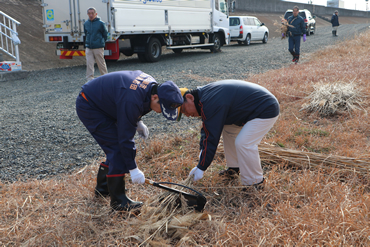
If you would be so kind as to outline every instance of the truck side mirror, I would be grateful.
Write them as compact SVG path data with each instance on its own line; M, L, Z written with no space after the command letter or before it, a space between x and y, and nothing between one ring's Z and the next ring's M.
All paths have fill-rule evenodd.
M261 26L264 26L266 24L262 23L261 22Z

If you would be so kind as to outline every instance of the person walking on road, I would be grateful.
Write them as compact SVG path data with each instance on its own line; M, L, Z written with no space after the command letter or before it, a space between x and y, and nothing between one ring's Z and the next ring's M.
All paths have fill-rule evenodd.
M118 211L127 211L141 207L143 203L134 201L126 196L124 175L130 173L131 179L133 183L142 184L145 182L144 174L137 166L135 161L136 151L134 136L137 131L140 137L148 138L149 132L145 124L141 121L141 117L153 110L158 113L162 113L168 120L176 120L178 113L177 108L183 104L183 98L179 89L176 84L171 81L167 81L159 85L153 77L138 70L136 71L125 71L113 72L99 77L86 83L79 94L76 101L76 107L77 115L90 133L103 150L106 155L106 161L100 164L95 191L96 195L106 196L110 195L111 200L110 204L112 208Z
M293 8L293 15L288 18L287 20L289 25L288 24L289 47L289 51L292 55L293 57L292 62L296 63L297 64L299 60L300 55L301 35L303 35L303 42L307 41L306 40L306 31L305 24L303 19L299 14L299 9L296 5Z
M199 164L191 170L189 176L194 175L194 181L201 179L214 157L222 133L225 153L228 169L220 172L220 176L229 179L240 173L241 183L245 186L260 187L264 180L258 149L258 145L264 137L273 126L277 119L279 114L279 104L275 96L262 86L250 82L235 80L225 80L212 83L196 89L192 90L181 89L184 99L178 119L179 121L182 113L189 117L196 117L201 116L203 123L201 131L200 150L201 150Z
M335 11L331 19L332 27L333 28L332 31L332 35L334 36L338 36L337 34L338 28L340 24L339 23L338 10L335 10Z
M90 7L87 12L89 18L84 24L84 31L86 38L85 43L86 49L85 53L86 59L86 77L87 81L94 79L94 65L96 60L101 76L108 73L104 57L104 51L105 43L107 39L108 32L105 24L97 15L96 8Z

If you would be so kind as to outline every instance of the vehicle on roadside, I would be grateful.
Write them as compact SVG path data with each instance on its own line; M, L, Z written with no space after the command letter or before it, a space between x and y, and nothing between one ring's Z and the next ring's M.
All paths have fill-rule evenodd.
M181 53L183 49L209 49L213 52L220 51L221 46L229 43L228 17L229 13L227 0L178 0L174 1L166 0L75 0L71 1L51 0L42 0L44 36L45 42L56 43L56 52L60 59L71 59L75 56L85 56L84 41L85 34L83 28L85 22L88 18L86 12L89 7L94 6L100 18L106 24L108 31L108 38L105 45L104 54L106 60L118 60L121 52L128 57L136 53L141 62L155 62L160 59L163 46L177 53Z
M231 41L237 41L239 44L250 45L251 41L262 41L263 43L267 43L269 35L269 31L267 27L262 23L261 23L259 19L253 16L229 16L229 26Z
M312 34L315 34L316 28L316 23L315 16L312 16L311 12L309 10L305 9L301 10L299 10L299 15L304 19L306 31L306 35L308 36ZM292 9L288 9L285 13L283 18L287 20L290 16L294 15L293 14L293 10Z

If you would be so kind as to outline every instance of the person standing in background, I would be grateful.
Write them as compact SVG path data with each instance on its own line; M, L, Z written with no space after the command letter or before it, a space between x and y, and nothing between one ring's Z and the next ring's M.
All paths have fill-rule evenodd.
M303 18L299 15L299 9L296 5L293 8L293 15L291 16L287 19L288 23L289 48L288 48L293 57L292 62L296 63L297 64L299 60L300 54L301 35L303 34L303 42L307 41L306 40L306 30Z
M333 27L332 31L332 35L335 36L337 36L337 31L340 24L339 23L338 10L335 10L335 11L331 19L332 27Z
M101 76L108 73L104 57L104 51L105 43L107 39L108 32L105 24L97 15L96 8L90 7L87 11L89 19L84 24L84 31L86 38L85 42L86 50L85 52L86 56L86 66L87 64L86 73L86 77L87 81L94 79L94 65L96 60Z

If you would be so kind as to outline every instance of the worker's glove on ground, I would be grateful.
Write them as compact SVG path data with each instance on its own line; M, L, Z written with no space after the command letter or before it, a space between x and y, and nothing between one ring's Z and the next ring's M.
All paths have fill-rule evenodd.
M137 131L140 137L144 138L145 140L147 139L149 135L149 131L146 125L141 121L139 121L137 125Z
M306 34L303 34L303 42L307 41L306 40Z
M204 171L200 170L200 169L196 167L194 168L190 171L189 176L194 175L194 182L201 179L203 177Z
M130 173L131 179L134 184L144 184L145 182L145 178L143 172L137 168L134 169L129 171Z

